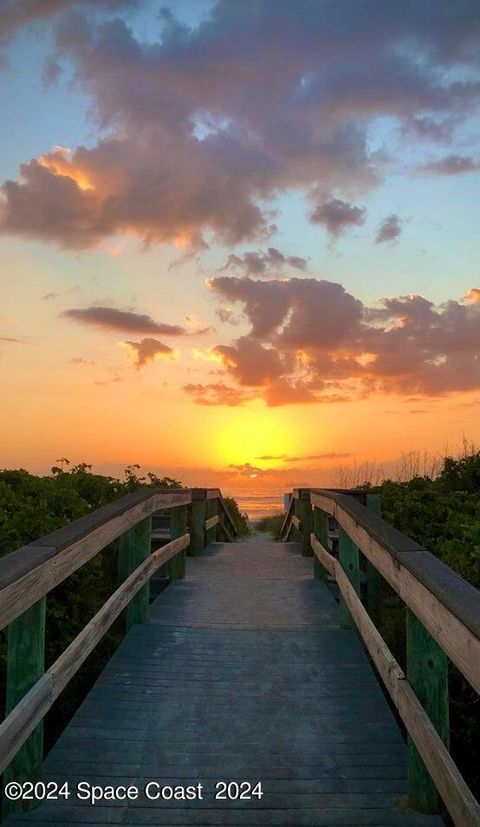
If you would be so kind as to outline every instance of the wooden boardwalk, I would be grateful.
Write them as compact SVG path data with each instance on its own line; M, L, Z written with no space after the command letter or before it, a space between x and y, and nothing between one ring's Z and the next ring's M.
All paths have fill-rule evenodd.
M156 781L159 786L203 784L203 800L150 801L141 793L137 800L89 804L75 799L47 802L28 814L10 815L7 824L24 825L110 824L115 825L239 825L253 827L264 825L378 825L430 826L443 824L439 817L423 816L397 806L405 790L406 749L399 730L355 631L340 629L337 605L326 584L312 577L312 558L302 557L298 544L280 544L258 537L254 543L211 544L202 558L187 558L187 579L175 582L152 603L149 623L133 626L45 762L45 780L68 781L72 791L80 780L100 785L135 784L141 791L147 782ZM241 801L214 801L214 783L220 780L262 782L263 798Z

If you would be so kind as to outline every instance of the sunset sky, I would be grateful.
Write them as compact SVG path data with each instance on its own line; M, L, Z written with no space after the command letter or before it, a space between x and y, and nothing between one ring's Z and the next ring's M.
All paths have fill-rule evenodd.
M0 466L47 472L61 455L117 475L130 462L178 477L186 484L220 485L230 491L254 484L260 487L331 483L338 467L367 461L392 462L404 452L455 450L463 437L480 442L480 117L480 6L476 0L370 0L151 0L1 0L0 37L0 241L1 255L0 366L2 378Z

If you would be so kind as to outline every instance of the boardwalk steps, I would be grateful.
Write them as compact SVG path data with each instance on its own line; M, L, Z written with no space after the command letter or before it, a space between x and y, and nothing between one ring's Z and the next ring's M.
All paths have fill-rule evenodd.
M432 827L443 823L439 817L425 816L400 808L399 801L406 791L404 742L355 630L339 628L339 609L326 583L312 577L313 560L302 555L298 543L280 544L257 538L257 542L209 545L204 556L187 559L187 579L175 581L152 603L149 622L133 626L45 762L45 780L69 781L72 789L79 780L101 785L136 784L141 790L147 781L156 780L160 785L203 784L203 801L149 801L142 796L137 801L89 804L75 800L46 802L30 813L10 814L7 825L111 824L116 825L245 825L296 825L396 825ZM213 801L215 781L262 781L263 798L249 801Z

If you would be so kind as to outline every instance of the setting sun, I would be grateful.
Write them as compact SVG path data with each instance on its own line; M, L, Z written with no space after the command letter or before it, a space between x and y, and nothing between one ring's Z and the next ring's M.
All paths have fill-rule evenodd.
M290 453L294 450L293 445L298 443L298 435L294 440L280 412L275 412L255 406L248 408L238 409L225 427L220 427L214 447L216 455L215 460L223 465L240 465L248 463L265 468L269 468L277 465L279 456ZM261 459L264 457L272 457L272 459Z

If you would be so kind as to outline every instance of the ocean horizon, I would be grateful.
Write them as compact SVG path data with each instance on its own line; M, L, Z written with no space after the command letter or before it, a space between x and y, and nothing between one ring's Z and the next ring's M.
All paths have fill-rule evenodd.
M250 491L238 491L228 489L224 493L228 496L234 497L242 514L247 514L250 521L260 520L264 517L272 515L284 511L283 500L284 490L277 490L270 492L266 491L262 491L262 493Z

